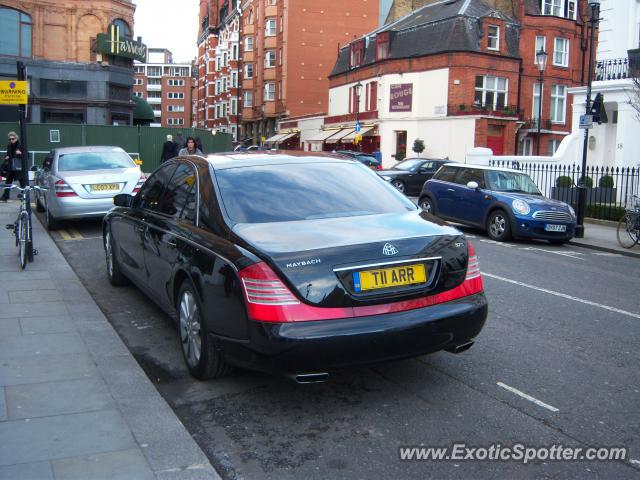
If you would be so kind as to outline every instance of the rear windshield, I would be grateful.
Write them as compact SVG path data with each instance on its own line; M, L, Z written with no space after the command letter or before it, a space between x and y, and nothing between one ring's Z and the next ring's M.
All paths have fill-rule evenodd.
M84 152L64 154L60 155L58 159L58 171L81 171L94 170L115 169L130 168L136 166L132 159L125 152L111 151L106 151L102 152Z
M219 170L216 174L224 206L228 215L234 223L264 223L381 214L416 210L416 206L393 187L363 165L354 163L307 163L260 166Z

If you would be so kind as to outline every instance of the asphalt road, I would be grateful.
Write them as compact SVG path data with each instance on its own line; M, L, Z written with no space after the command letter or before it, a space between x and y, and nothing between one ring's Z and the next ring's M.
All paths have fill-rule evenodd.
M557 247L541 242L496 244L479 232L466 230L476 245L491 310L486 326L471 350L458 355L439 353L415 359L336 373L326 384L297 385L284 378L243 371L221 380L198 382L189 377L182 360L176 328L136 287L111 288L106 277L98 223L73 223L52 234L59 247L131 351L223 477L227 479L288 478L296 479L425 478L543 478L610 479L640 478L640 354L637 347L640 336L640 260L568 246ZM527 446L629 446L628 460L604 462L536 462L526 465L514 462L460 461L400 461L400 446L445 446L460 442L476 447L522 443Z

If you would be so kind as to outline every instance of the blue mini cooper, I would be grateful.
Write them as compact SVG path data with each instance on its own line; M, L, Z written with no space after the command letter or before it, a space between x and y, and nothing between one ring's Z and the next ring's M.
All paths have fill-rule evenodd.
M575 235L576 216L572 207L565 203L544 197L530 177L525 173L515 170L493 167L450 163L441 167L433 177L424 184L419 199L419 206L424 210L447 220L485 229L492 240L506 241L513 237L542 239L559 244L567 242Z

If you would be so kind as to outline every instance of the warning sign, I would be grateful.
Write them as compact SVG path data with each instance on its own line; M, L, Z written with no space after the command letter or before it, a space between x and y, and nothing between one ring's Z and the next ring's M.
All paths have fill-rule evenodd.
M25 81L9 80L11 81L0 81L0 104L8 105L27 104L28 102L27 87L27 82Z

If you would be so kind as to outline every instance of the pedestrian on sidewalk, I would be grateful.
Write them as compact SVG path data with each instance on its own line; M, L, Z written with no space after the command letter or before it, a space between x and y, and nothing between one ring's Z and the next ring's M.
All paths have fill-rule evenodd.
M180 131L176 134L175 143L177 144L177 148L176 151L178 151L178 152L184 148L185 148L186 143L184 139L182 131Z
M178 152L178 145L173 140L173 136L169 134L166 137L166 141L163 145L163 149L160 163L175 157Z
M188 137L187 139L185 148L181 149L179 153L180 156L189 155L203 155L202 151L197 148L195 139L192 137Z
M17 178L20 182L20 187L25 188L22 172L22 160L23 156L22 147L19 141L18 135L11 130L8 134L9 142L6 149L6 154L2 168L2 173L6 178L6 184L11 185ZM10 189L5 187L0 201L6 202L9 198L10 194Z

